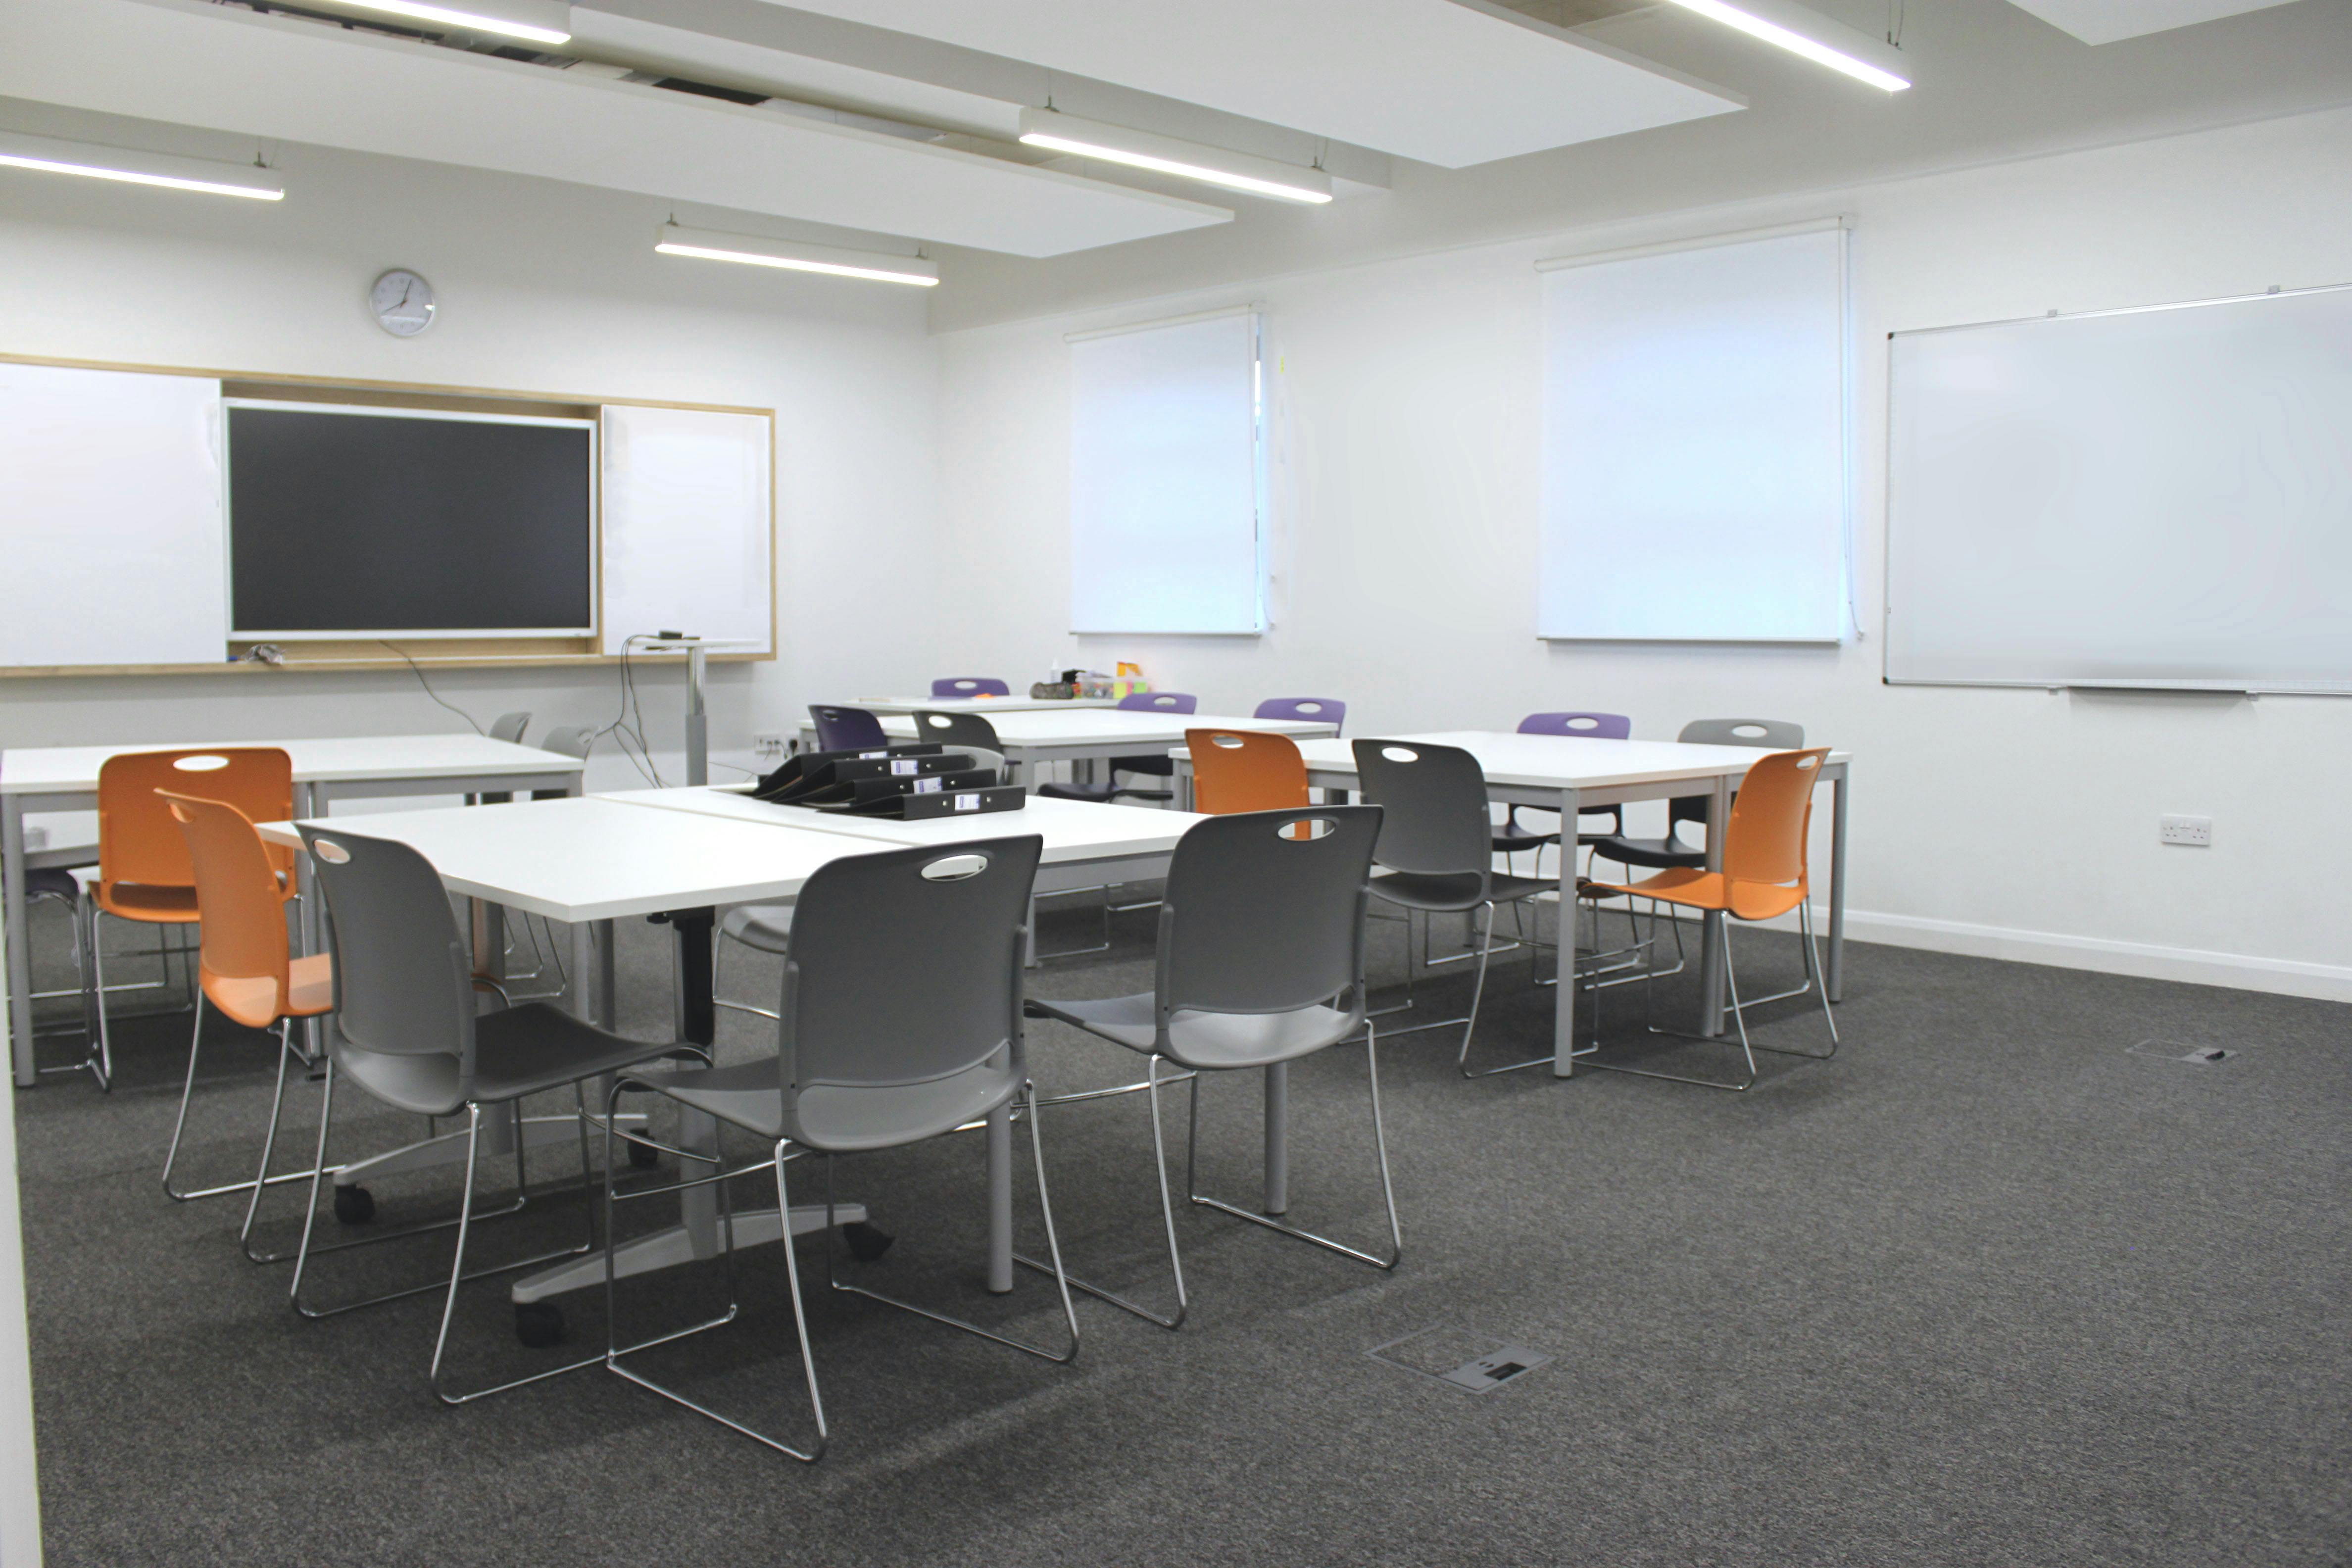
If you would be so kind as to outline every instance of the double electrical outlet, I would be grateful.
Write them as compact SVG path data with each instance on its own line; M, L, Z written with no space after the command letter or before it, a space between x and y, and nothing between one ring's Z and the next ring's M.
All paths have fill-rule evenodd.
M751 738L753 755L760 759L782 759L786 753L786 737L781 733L765 732L753 734Z
M2165 815L2159 818L2159 837L2162 844L2195 847L2210 847L2212 843L2212 819L2208 816L2179 815Z

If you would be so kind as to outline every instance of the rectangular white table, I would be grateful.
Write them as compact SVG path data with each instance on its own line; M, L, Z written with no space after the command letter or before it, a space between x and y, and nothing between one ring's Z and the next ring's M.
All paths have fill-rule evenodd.
M1469 751L1480 763L1491 801L1558 812L1571 832L1579 808L1706 794L1710 800L1707 866L1720 869L1721 826L1728 821L1731 795L1762 752L1753 748L1481 731L1447 731L1381 737L1398 743L1444 745ZM1821 774L1833 791L1824 987L1830 1001L1841 998L1850 753L1832 750ZM1701 1033L1720 1035L1724 1022L1723 918L1710 913L1703 921ZM1301 743L1312 786L1352 790L1362 788L1350 742L1330 740ZM1575 986L1570 978L1558 987L1553 1063L1556 1077L1572 1076ZM1562 932L1572 934L1577 856L1566 852L1560 856L1559 907ZM1191 773L1189 754L1179 750L1179 800L1189 803ZM1573 976L1572 953L1563 953L1562 976Z
M906 715L919 710L981 713L1097 710L1116 708L1118 698L1042 699L1015 695L986 698L948 698L901 696L861 698L832 705L860 708L879 715Z
M8 1011L15 1083L21 1088L36 1083L31 1006L18 1001L32 993L30 956L26 939L24 818L29 813L95 809L100 769L109 757L127 752L222 747L277 747L287 751L292 763L295 815L301 817L325 816L336 798L562 790L577 794L583 760L473 734L441 734L291 740L155 742L112 745L7 749L0 754L0 929L5 929ZM304 898L301 917L305 952L317 952L316 900Z
M434 864L451 890L572 924L572 1006L582 1016L610 1026L614 1016L611 921L620 918L794 897L816 868L836 858L917 843L946 844L1038 832L1054 876L1082 886L1113 876L1160 876L1192 815L1073 802L1034 801L1024 810L908 824L850 818L755 802L726 789L692 788L473 808L378 815L322 825L408 843ZM682 1193L679 1222L616 1248L615 1271L629 1276L718 1255L722 1240L716 1194L708 1186ZM997 1292L1012 1289L1010 1119L1001 1111L989 1125L989 1287ZM515 1283L512 1299L533 1302L603 1281L602 1256L559 1266ZM709 984L709 965L681 942L674 981L679 1018L694 1013L688 992ZM786 1217L772 1209L732 1215L736 1247L781 1239ZM682 1112L681 1147L717 1153L718 1125L706 1115ZM790 1216L794 1235L823 1227L827 1210L814 1205ZM261 831L271 842L299 845L294 824L268 824ZM838 1224L865 1219L863 1205L841 1203L832 1212Z
M1022 770L1021 777L1034 791L1038 765L1064 762L1089 764L1124 755L1164 755L1182 747L1187 729L1214 728L1281 733L1301 741L1336 735L1339 727L1331 721L1205 715L1192 716L1113 709L1008 713L992 721L1009 765ZM881 720L887 736L910 742L919 738L912 718L895 716ZM804 745L814 731L813 720L803 724Z

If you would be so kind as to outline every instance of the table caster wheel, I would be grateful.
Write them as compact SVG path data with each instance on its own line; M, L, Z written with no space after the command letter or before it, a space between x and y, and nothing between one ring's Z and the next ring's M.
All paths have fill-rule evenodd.
M536 1349L552 1348L562 1343L565 1338L565 1325L562 1309L553 1302L517 1302L514 1307L516 1334L520 1342L526 1347Z
M895 1237L879 1230L866 1221L845 1223L840 1227L843 1237L854 1258L862 1261L870 1261L879 1258L893 1244Z
M632 1167L639 1169L653 1169L659 1163L660 1151L651 1144L632 1139L628 1143L628 1163Z
M364 1186L354 1185L337 1185L334 1190L333 1208L336 1219L343 1225L359 1225L370 1222L375 1215L375 1204L372 1194Z

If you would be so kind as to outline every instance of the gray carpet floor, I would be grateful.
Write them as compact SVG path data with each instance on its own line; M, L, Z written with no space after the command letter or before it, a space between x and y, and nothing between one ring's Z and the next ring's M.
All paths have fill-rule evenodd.
M236 1203L169 1204L155 1184L185 1056L184 1015L126 1022L115 1092L61 1077L16 1098L47 1547L51 1564L702 1564L1654 1563L2320 1564L2352 1561L2347 1009L2315 1002L1855 945L1834 1061L1773 1057L1744 1097L1607 1073L1459 1079L1445 1034L1395 1036L1380 1050L1405 1258L1387 1275L1202 1209L1180 1214L1194 1313L1178 1334L1083 1300L1078 1361L1053 1366L812 1281L813 1330L835 1440L821 1466L799 1467L593 1367L457 1410L437 1405L425 1383L437 1295L314 1322L288 1310L288 1270L241 1260ZM1008 1299L981 1289L982 1146L971 1137L842 1163L839 1183L898 1243L848 1276L1041 1338L1059 1322L1050 1285L1027 1273ZM1046 1113L1047 1156L1064 1248L1076 1272L1164 1299L1144 1103L1126 1097ZM780 1248L743 1257L737 1322L660 1351L648 1366L745 1417L804 1431ZM1369 1242L1380 1223L1360 1048L1345 1048L1296 1073L1294 1219ZM210 1035L191 1131L194 1176L248 1170L268 1097L266 1043L227 1027ZM604 1341L602 1300L569 1298L565 1350L523 1350L499 1287L478 1285L459 1307L452 1358L460 1380L516 1374ZM535 1156L530 1205L477 1232L485 1263L566 1244L586 1221L574 1160ZM1202 1183L1245 1197L1257 1173L1257 1084L1234 1076L1203 1090ZM1551 992L1531 990L1524 954L1497 963L1479 1044L1498 1061L1548 1048ZM1121 915L1112 952L1043 969L1042 994L1110 994L1148 986L1150 914ZM446 1232L324 1259L322 1296L425 1281L446 1267ZM723 1283L707 1265L624 1287L625 1331L643 1334L710 1310ZM665 936L642 923L623 927L624 1025L652 1037L668 1016ZM1048 1092L1122 1081L1135 1064L1055 1026L1036 1026L1034 1063ZM1497 1340L1555 1358L1496 1392L1472 1395L1423 1374ZM448 1170L381 1184L375 1229L448 1212L457 1178ZM1742 931L1742 978L1760 992L1797 974L1793 941ZM338 1151L391 1145L418 1124L356 1104L337 1107ZM1759 1038L1804 1048L1822 1042L1819 1011L1793 1001L1767 1009ZM1605 1021L1621 1059L1642 1058L1638 989L1611 993ZM301 1199L273 1192L258 1237L290 1243ZM775 973L736 955L729 992L766 992ZM1048 944L1087 941L1093 917L1070 910L1050 923ZM755 1051L758 1020L726 1016L727 1054ZM1018 1186L1023 1245L1043 1247L1032 1183ZM1379 926L1378 974L1402 975L1397 928ZM289 1103L297 1142L315 1125L315 1085ZM1688 1016L1682 980L1657 988L1662 1016ZM658 1198L623 1210L625 1232L659 1223ZM1460 972L1422 994L1433 1009L1467 991ZM2164 1059L2206 1045L2239 1053L2214 1066ZM1720 1069L1726 1052L1695 1047L1674 1059Z

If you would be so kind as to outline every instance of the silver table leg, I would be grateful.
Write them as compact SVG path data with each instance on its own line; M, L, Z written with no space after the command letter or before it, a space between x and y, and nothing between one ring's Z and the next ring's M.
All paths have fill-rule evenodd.
M1273 1216L1286 1214L1288 1206L1287 1114L1288 1096L1287 1063L1275 1063L1264 1068L1264 1174L1263 1212Z
M1832 1003L1842 1001L1844 928L1849 781L1847 773L1850 763L1841 769L1833 781L1831 876L1826 957L1824 966L1824 993Z
M6 997L14 1083L17 1088L30 1088L37 1081L33 1027L31 960L26 919L23 802L20 796L0 796L0 879L5 879L5 903L0 903L0 940L5 940Z
M1701 943L1701 1009L1697 1033L1709 1037L1722 1035L1724 1026L1725 997L1724 944L1727 938L1725 915L1710 910L1703 915ZM1713 782L1706 840L1706 870L1721 871L1722 851L1734 791L1729 776L1717 776Z
M1559 808L1563 829L1561 851L1559 859L1558 971L1559 982L1555 988L1556 1009L1553 1075L1563 1079L1573 1075L1576 982L1575 938L1577 917L1575 834L1579 818L1580 791L1570 788L1561 791Z
M1012 1136L1010 1104L990 1114L986 1130L988 1196L987 1287L992 1293L1003 1294L1013 1289L1013 1258L1012 1242Z

